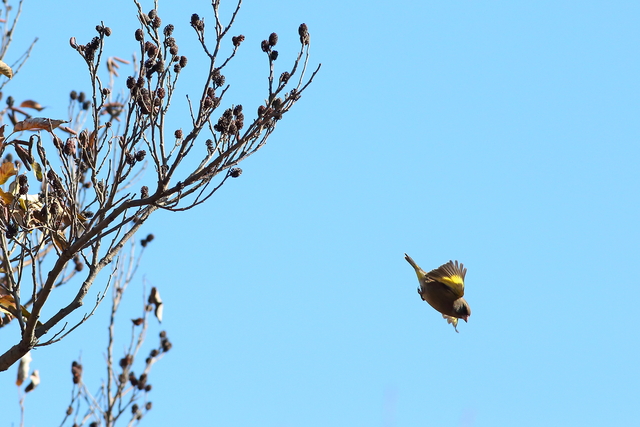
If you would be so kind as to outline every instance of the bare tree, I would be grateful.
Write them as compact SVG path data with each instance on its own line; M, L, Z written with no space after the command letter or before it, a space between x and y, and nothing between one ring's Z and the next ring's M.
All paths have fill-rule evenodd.
M134 282L145 248L153 239L153 235L149 235L140 241L142 250L138 252L134 240L130 242L128 251L122 251L111 265L111 304L104 365L106 375L98 386L94 387L85 383L83 377L85 367L80 359L72 361L70 373L71 395L60 426L70 425L76 427L87 425L91 427L102 425L110 427L118 424L137 425L153 407L149 394L152 390L151 373L152 368L173 347L165 331L160 331L158 344L150 349L144 345L148 337L149 327L153 320L149 314L153 312L158 321L162 321L162 312L163 304L157 288L152 287L147 296L143 299L138 317L131 319L129 337L117 339L127 327L122 323L116 326L116 317L122 317L121 304L130 285ZM20 399L21 426L25 426L25 401L30 392L36 388L38 384L34 382L34 375L39 378L38 370L34 370L29 377L31 357L29 353L20 360L17 383L18 387L24 385L24 390L19 393ZM124 345L124 351L120 358L115 352L116 342ZM87 367L93 371L102 367L102 363L94 364Z
M255 118L247 121L241 104L223 107L228 87L224 72L245 39L243 35L229 36L242 2L240 0L226 21L219 14L220 0L211 0L213 26L205 25L205 20L194 14L190 22L209 66L197 99L188 98L189 113L183 120L185 130L166 130L166 120L182 71L188 64L173 35L174 25L162 25L156 0L152 10L145 14L138 0L134 0L140 25L134 34L139 50L135 73L126 79L126 98L119 100L113 87L119 59L103 57L103 48L112 30L101 22L96 28L97 36L84 45L71 38L70 43L87 65L92 90L89 96L73 95L69 121L32 116L25 111L40 108L37 103L29 102L16 105L10 99L1 116L11 121L13 130L6 124L0 127L0 155L6 159L0 167L0 184L8 183L8 188L0 191L0 259L3 277L0 281L0 308L7 321L15 317L20 325L20 335L0 357L0 370L5 370L34 348L59 341L84 322L101 302L106 289L99 296L92 310L72 325L64 322L71 313L80 308L101 271L113 261L153 212L162 209L176 212L190 209L208 200L228 179L240 176L238 164L264 146L277 124L299 99L319 70L319 65L307 76L310 37L306 24L298 26L300 49L289 68L278 76L275 72L278 37L274 32L260 44L268 60L268 80L265 103L258 108ZM63 285L77 286L77 292L50 317L40 318L52 292ZM137 179L146 166L146 172L153 175L149 185L136 187ZM104 83L99 70L104 62L110 83ZM184 161L188 157L197 160L190 169ZM44 139L53 141L50 149L45 149Z

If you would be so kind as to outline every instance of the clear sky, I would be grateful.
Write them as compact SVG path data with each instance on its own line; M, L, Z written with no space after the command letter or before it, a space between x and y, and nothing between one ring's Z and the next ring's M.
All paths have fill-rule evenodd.
M241 165L244 175L227 183L207 205L183 214L157 213L143 230L157 235L143 258L139 280L128 293L130 314L123 314L123 343L142 296L142 281L159 288L165 301L164 324L150 328L149 346L160 329L166 329L175 347L151 371L153 409L141 425L463 427L530 426L640 426L640 343L635 309L640 295L635 271L639 263L640 95L640 4L636 1L478 1L458 0L414 2L277 0L245 1L233 33L247 35L236 67L226 77L232 88L227 102L243 103L248 118L265 97L267 62L258 46L273 30L280 35L280 72L288 67L298 45L297 25L306 22L311 34L312 65L323 63L318 79L281 123L265 148ZM29 63L4 91L18 99L34 99L48 107L43 114L65 119L68 91L90 89L84 63L68 45L70 35L88 42L101 19L115 31L107 53L127 57L134 51L135 7L129 1L93 2L74 0L27 2L9 62L36 36L40 39ZM87 384L95 391L102 376L108 302L95 317L62 343L35 351L32 366L41 371L42 385L26 399L27 426L59 424L71 394L70 362L82 356ZM455 258L468 267L466 297L473 311L468 323L459 325L459 334L418 296L416 275L402 256L407 251L426 271ZM207 0L160 1L160 17L176 26L178 44L190 61L182 78L183 90L197 93L198 51L188 19L195 12L213 22ZM14 368L0 376L0 393L6 426L19 422ZM187 126L187 110L173 117L175 128ZM8 328L0 332L2 344L13 340Z

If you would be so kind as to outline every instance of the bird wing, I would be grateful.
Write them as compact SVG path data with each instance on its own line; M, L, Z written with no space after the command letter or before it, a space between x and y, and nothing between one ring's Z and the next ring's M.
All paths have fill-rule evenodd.
M464 280L467 270L463 265L456 260L455 263L451 261L427 273L426 272L426 277L441 283L451 290L454 295L458 298L461 298L464 294Z

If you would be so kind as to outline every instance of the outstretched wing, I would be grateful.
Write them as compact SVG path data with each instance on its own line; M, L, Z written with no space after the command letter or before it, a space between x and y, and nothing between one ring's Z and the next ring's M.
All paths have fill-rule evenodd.
M441 283L451 290L451 291L458 299L464 295L464 280L467 270L463 265L456 260L455 263L451 261L427 273L425 277Z

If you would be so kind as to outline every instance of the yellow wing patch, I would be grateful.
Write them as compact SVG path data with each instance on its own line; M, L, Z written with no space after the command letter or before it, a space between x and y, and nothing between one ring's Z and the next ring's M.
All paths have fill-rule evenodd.
M451 286L464 286L464 282L463 278L457 275L453 275L455 276L441 277L437 280L441 282L442 282Z

